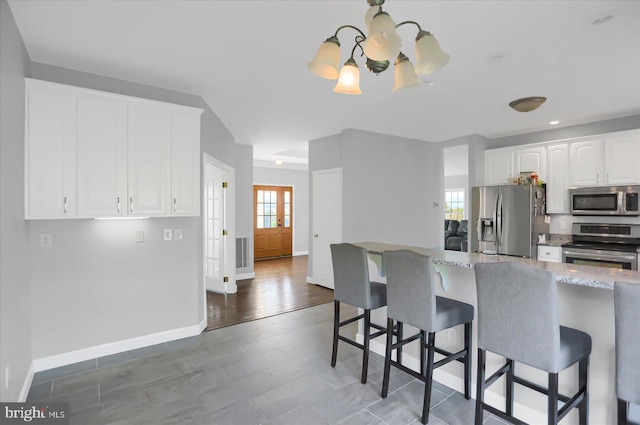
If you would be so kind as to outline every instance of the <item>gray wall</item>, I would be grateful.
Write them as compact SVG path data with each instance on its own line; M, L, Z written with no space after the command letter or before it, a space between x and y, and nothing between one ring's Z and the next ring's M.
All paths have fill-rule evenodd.
M309 177L311 181L313 171L342 167L343 171L343 240L351 242L360 241L374 241L428 247L442 246L442 222L444 218L444 176L442 150L440 146L422 141L356 130L345 130L341 134L309 142ZM312 243L310 249L308 275L312 277ZM310 213L310 232L313 218ZM311 188L309 197L313 197Z
M355 130L344 130L343 135L343 151L342 155L344 187L343 224L345 241L373 241L427 247L441 246L441 223L444 218L443 203L444 192L443 181L444 177L442 151L439 146L421 141Z
M306 255L309 251L309 208L310 204L309 195L309 174L307 170L298 170L282 168L266 167L254 167L253 176L254 185L293 186L293 255Z
M187 218L154 218L147 220L98 221L94 220L47 220L31 222L33 357L39 358L198 324L205 314L202 278L202 221L200 217ZM203 108L201 131L201 150L233 167L235 163L235 144L232 135L204 101L200 97L144 85L42 64L32 63L32 78L161 101ZM162 237L164 229L183 229L183 241L165 241ZM42 232L52 234L53 246L49 249L39 249L39 236ZM135 230L145 231L145 242L134 243Z
M29 229L28 223L24 219L24 185L22 184L24 172L24 77L29 75L30 60L6 0L0 0L0 183L0 401L17 401L30 366L32 355L32 346L31 293L29 272L30 264ZM5 387L7 366L10 370L9 387Z
M253 145L236 144L235 176L236 188L235 198L236 206L236 238L247 237L249 241L248 252L249 256L248 267L236 268L236 274L252 273L254 271L253 256Z

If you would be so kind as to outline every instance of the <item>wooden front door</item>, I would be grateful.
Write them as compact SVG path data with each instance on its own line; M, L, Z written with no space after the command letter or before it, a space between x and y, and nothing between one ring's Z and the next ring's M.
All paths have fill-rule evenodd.
M254 186L254 259L292 255L292 214L293 206L292 187L268 186Z

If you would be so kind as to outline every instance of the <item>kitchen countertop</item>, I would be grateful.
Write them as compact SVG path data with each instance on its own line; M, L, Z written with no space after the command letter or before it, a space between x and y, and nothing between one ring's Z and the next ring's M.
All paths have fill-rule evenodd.
M386 250L408 249L418 253L431 256L434 263L452 267L467 268L473 268L474 263L513 262L519 262L534 268L550 271L555 274L558 282L576 285L608 289L613 289L614 281L622 281L640 284L640 271L619 270L601 267L583 266L573 264L545 262L527 258L498 255L489 255L478 253L470 253L446 250L442 250L372 242L354 243L364 248L371 254L381 254Z

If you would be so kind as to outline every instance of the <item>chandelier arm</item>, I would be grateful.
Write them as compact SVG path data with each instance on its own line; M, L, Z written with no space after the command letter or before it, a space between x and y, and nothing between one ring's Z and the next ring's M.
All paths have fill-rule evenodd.
M418 31L422 31L421 27L420 26L417 22L413 21L404 21L396 25L396 29L403 25L409 24L413 24L417 26L418 27Z
M365 39L366 39L366 35L358 28L354 26L350 25L342 25L344 26L340 26L335 32L334 37L337 37L339 31L340 31L345 28L351 28L355 30L360 33L361 36Z
M359 47L361 51L362 52L360 56L362 56L364 55L364 51L360 43L364 41L365 41L366 38L364 37L356 36L355 39L355 44L352 50L351 54L351 58L353 58L355 53L356 48Z

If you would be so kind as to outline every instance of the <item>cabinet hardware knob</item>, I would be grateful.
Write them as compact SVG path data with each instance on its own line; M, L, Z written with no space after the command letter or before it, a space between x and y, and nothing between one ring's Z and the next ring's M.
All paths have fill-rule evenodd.
M173 200L173 211L176 212L177 210L177 198L174 197Z
M117 213L120 213L120 197L117 197L116 202L116 207Z
M67 202L67 198L65 195L63 202L64 201L64 212L66 215L67 211L67 206L68 206Z
M130 197L129 202L129 208L131 213L133 213L133 199L134 198Z

